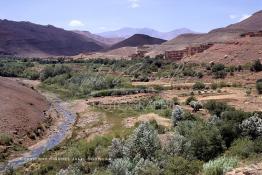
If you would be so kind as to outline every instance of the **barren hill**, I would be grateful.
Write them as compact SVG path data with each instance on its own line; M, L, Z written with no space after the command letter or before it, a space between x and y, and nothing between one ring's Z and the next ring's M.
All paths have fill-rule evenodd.
M87 52L98 51L104 48L98 44L94 40L75 33L73 32L64 30L50 25L46 26L39 25L28 22L17 22L5 20L0 20L0 54L16 55L23 56L60 56L62 55L69 56L78 54L82 52Z
M123 47L136 47L145 45L149 45L160 44L164 43L167 40L163 40L158 38L151 37L147 35L140 34L136 34L131 37L110 47L111 51L113 49L115 49Z

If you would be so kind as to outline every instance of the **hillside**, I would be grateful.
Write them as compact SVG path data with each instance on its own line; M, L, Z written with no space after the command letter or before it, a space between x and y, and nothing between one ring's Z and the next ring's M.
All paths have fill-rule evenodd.
M232 41L239 38L240 34L251 31L257 31L262 30L262 11L258 11L260 12L255 13L249 18L238 23L230 25L224 28L221 28L213 30L206 34L191 34L181 35L176 38L165 43L163 44L167 45L171 45L192 44L199 44L211 42L225 42Z
M38 127L41 122L42 124L45 119L44 111L47 111L49 105L45 98L39 94L35 91L9 79L0 77L0 112L1 110L0 117L0 133L7 133L12 136L15 135L23 138L26 133Z
M97 44L102 45L104 45L104 47L107 47L115 44L124 40L126 38L117 37L113 38L115 37L110 38L104 37L94 34L90 33L92 32L86 31L82 31L74 30L76 31L72 31L74 32L82 35L88 38L90 38L98 42L97 43Z
M152 37L159 38L166 40L170 40L178 36L179 35L187 33L196 33L191 30L186 28L183 28L177 29L167 32L162 32L149 28L122 28L122 29L100 33L97 34L104 37L112 38L119 37L124 38L128 38L136 34L141 34L148 35Z
M145 45L149 45L160 44L164 43L167 40L163 40L158 38L151 37L147 35L140 34L136 34L131 37L110 47L110 50L119 48L124 47L136 47Z
M0 20L0 53L2 54L24 56L62 56L60 55L69 56L78 54L82 52L88 52L103 50L103 46L99 45L94 40L75 33L73 32L64 30L50 25L44 26L35 24L28 22L19 22L4 20Z

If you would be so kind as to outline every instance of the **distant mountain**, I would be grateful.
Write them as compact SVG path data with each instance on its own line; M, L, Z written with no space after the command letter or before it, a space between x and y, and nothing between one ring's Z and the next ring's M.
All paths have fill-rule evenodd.
M0 54L10 55L27 56L62 56L67 56L76 55L80 53L98 51L103 49L103 46L99 45L94 39L88 38L76 33L62 29L49 25L46 26L34 24L29 22L19 22L4 20L0 20Z
M147 35L141 34L136 34L134 35L129 38L114 45L109 48L112 49L110 50L119 48L124 47L136 47L145 45L149 45L160 44L164 43L166 40L161 39L152 37Z
M135 34L140 34L149 35L149 36L163 39L168 40L172 39L181 34L190 33L196 33L191 30L186 28L177 29L169 32L160 32L153 29L147 28L124 28L114 31L112 31L100 33L97 34L104 37L113 38L118 37L123 38L127 38L134 35Z
M72 31L74 32L82 35L88 38L90 38L98 42L97 43L97 44L102 45L104 45L104 47L107 47L115 44L124 40L126 38L117 37L113 38L112 36L112 38L108 38L104 37L94 34L90 33L92 32L86 31L82 31L74 30L76 31Z
M247 19L242 21L235 24L230 25L226 27L222 28L215 29L205 34L183 34L177 37L176 38L165 43L162 44L167 45L182 45L195 44L199 44L211 42L223 42L232 41L239 38L242 33L262 30L262 11L259 11Z

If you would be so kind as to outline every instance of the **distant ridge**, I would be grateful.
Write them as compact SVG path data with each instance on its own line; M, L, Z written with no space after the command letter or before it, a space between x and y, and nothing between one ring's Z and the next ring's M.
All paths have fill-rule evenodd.
M141 34L148 35L152 37L168 40L172 39L181 34L190 33L195 33L195 32L189 29L185 28L176 29L172 31L168 32L160 32L156 30L149 28L121 28L121 29L113 31L110 31L96 34L104 37L113 38L117 37L124 38L128 38L134 35L135 34Z
M262 30L262 11L259 11L255 13L250 17L242 21L235 24L230 25L226 27L222 28L215 29L205 34L189 34L191 35L185 34L181 35L172 40L169 41L165 43L162 44L167 45L172 45L193 44L198 44L210 42L226 42L234 40L239 38L242 33L249 32L259 31Z
M8 55L27 56L39 57L54 56L70 56L85 52L91 52L103 50L103 46L97 44L95 40L83 36L70 31L66 31L66 30L49 25L46 26L35 24L28 22L18 22L6 20L0 20L0 54Z

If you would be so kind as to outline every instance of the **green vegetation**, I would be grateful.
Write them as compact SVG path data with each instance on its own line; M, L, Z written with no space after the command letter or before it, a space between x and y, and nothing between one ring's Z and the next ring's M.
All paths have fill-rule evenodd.
M262 79L258 79L260 80L257 80L256 84L256 88L259 94L262 94Z
M205 84L202 82L196 82L193 86L193 90L201 90L205 89Z
M261 60L256 60L251 67L251 71L258 72L262 71L262 65L260 61Z
M216 159L208 162L209 163L204 164L203 169L204 175L222 175L226 173L228 171L232 169L237 165L238 161L236 158L226 157L220 157Z
M3 133L0 133L0 145L9 146L13 143L13 142L12 138L8 135Z

